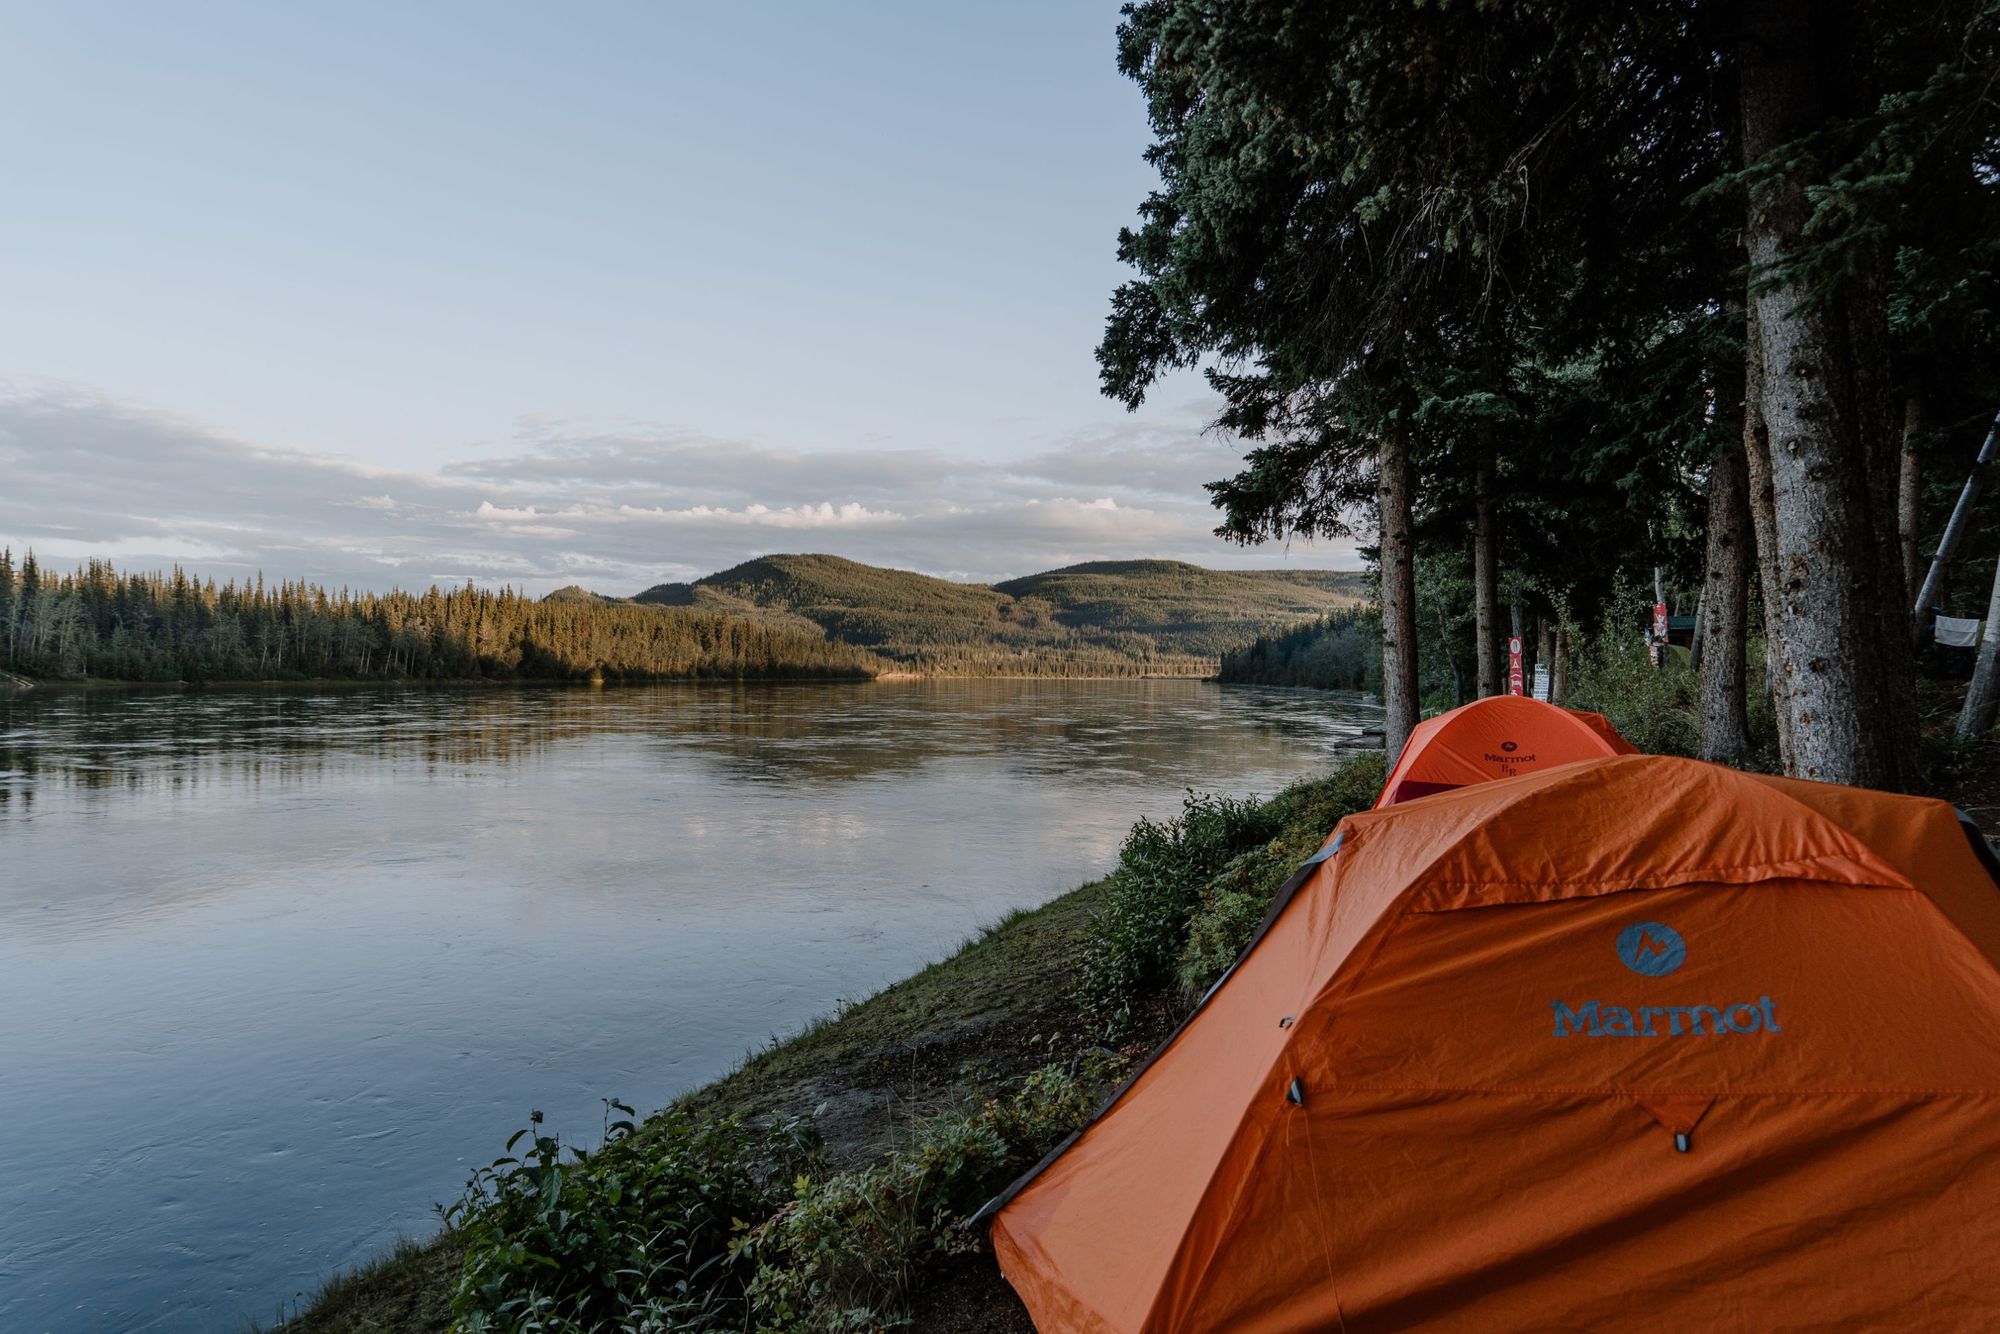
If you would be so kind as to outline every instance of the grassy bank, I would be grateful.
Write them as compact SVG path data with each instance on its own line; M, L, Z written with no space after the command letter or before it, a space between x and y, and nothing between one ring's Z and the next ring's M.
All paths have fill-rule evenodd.
M1369 755L1263 803L1191 796L1178 819L1136 825L1112 874L1037 909L1011 915L939 963L752 1056L738 1069L629 1129L614 1127L606 1149L581 1156L532 1129L453 1214L456 1228L337 1280L283 1328L311 1334L349 1334L519 1327L532 1317L545 1328L1026 1331L1029 1325L977 1237L956 1225L1091 1113L1105 1092L1176 1024L1208 981L1241 948L1271 891L1345 813L1368 803L1381 779L1381 756Z

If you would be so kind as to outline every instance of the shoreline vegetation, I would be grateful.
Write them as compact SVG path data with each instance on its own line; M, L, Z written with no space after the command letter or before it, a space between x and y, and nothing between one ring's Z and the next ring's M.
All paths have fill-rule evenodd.
M662 584L626 600L566 588L543 598L471 587L377 594L292 582L217 583L185 572L133 574L96 560L64 574L0 550L0 670L15 689L21 680L178 685L316 684L331 681L437 683L953 678L1116 678L1210 676L1228 646L1262 631L1314 618L1359 600L1362 575L1327 571L1216 571L1169 561L1099 562L990 585L965 584L818 555L763 557L691 584Z

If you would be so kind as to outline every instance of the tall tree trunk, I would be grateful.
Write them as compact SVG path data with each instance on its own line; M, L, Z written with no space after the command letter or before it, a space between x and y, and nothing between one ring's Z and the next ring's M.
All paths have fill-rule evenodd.
M1387 760L1392 767L1418 719L1418 685L1412 481L1407 439L1398 423L1383 433L1378 449L1378 522L1380 533L1381 596L1383 655L1384 741Z
M1843 297L1814 298L1797 282L1767 282L1754 294L1764 354L1763 415L1769 438L1779 599L1775 609L1780 641L1775 664L1791 726L1791 771L1795 776L1873 787L1901 788L1916 740L1897 725L1906 704L1892 699L1893 649L1908 655L1907 640L1883 644L1885 621L1879 603L1877 523L1872 497L1866 414L1855 378L1853 329ZM1823 55L1831 43L1811 0L1747 0L1741 82L1744 152L1752 163L1820 127L1826 118ZM1751 190L1745 236L1753 273L1767 276L1799 246L1810 207L1806 191L1813 172L1808 162Z
M1865 497L1875 532L1859 563L1874 579L1872 603L1877 626L1874 643L1879 658L1878 715L1875 725L1887 733L1894 768L1888 784L1907 791L1920 783L1919 740L1920 722L1916 704L1912 608L1899 560L1899 488L1905 409L1898 386L1890 371L1892 339L1888 315L1891 263L1888 251L1877 244L1863 256L1846 307L1854 406L1866 468Z
M1489 455L1482 454L1477 473L1475 504L1474 556L1475 631L1478 696L1487 698L1504 690L1499 637L1499 603L1496 534L1492 500L1492 466Z
M1898 537L1905 592L1903 606L1912 608L1916 606L1923 575L1920 547L1921 497L1921 463L1918 445L1923 430L1924 400L1921 395L1912 394L1905 398L1897 496ZM1920 634L1923 617L1917 616L1912 636Z
M1754 302L1746 311L1745 401L1743 439L1749 503L1756 549L1759 596L1765 640L1763 671L1765 693L1771 697L1781 767L1788 773L1793 771L1790 710L1782 694L1783 680L1774 668L1779 635L1776 610L1781 597L1776 564L1777 546L1768 439L1762 412L1764 371L1761 330Z
M1549 702L1560 705L1568 698L1571 652L1570 635L1566 622L1559 621L1554 631L1551 655Z
M1667 628L1658 624L1659 614L1667 610L1662 568L1656 564L1653 568L1653 608L1647 617L1647 632L1655 667L1664 667L1667 656Z
M2000 563L1996 563L1995 579L1982 634L1977 663L1956 728L1957 739L1962 742L1985 737L1994 726L1996 710L2000 710Z
M1700 661L1701 757L1714 762L1736 763L1748 756L1749 742L1746 702L1746 657L1749 585L1752 553L1746 458L1740 447L1721 450L1712 464L1709 481L1705 579L1700 612L1703 653Z
M1462 707L1466 702L1460 665L1452 648L1449 620L1440 606L1438 616L1441 641L1445 646L1445 657L1451 671L1453 683L1453 708Z

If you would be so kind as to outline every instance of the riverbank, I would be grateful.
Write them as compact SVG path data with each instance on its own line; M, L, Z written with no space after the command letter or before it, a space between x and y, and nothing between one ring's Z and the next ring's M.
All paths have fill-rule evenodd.
M717 1119L733 1117L752 1122L809 1120L823 1138L828 1162L839 1169L863 1166L910 1142L920 1122L1010 1086L1049 1061L1077 1024L1070 985L1091 924L1111 885L1108 879L1090 883L1040 908L1012 915L939 963L748 1058L736 1071L679 1099L671 1109ZM333 1280L310 1306L281 1326L291 1334L409 1334L447 1329L464 1251L448 1231L421 1243L403 1242L377 1263ZM933 1290L928 1297L939 1318L918 1328L1028 1330L1025 1319L1009 1320L1011 1295L989 1267L964 1266L949 1273L951 1291ZM1178 1020L1165 1008L1130 1034L1128 1046L1151 1046ZM962 1322L972 1308L991 1308L988 1324Z

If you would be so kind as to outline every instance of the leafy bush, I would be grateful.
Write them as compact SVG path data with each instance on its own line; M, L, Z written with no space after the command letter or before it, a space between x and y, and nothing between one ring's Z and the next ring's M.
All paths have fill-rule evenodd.
M1348 758L1329 778L1299 783L1266 803L1189 792L1180 818L1165 822L1139 821L1126 840L1105 904L1094 921L1081 966L1080 1001L1085 1012L1115 1034L1128 1023L1135 1006L1172 980L1198 995L1235 960L1266 911L1275 889L1316 849L1342 817L1371 805L1384 778L1384 759L1379 751Z
M1685 650L1669 649L1665 663L1655 668L1635 617L1624 619L1613 613L1590 635L1578 635L1568 696L1561 701L1565 706L1602 713L1617 731L1641 751L1654 754L1696 755L1700 744L1699 678L1688 668ZM1621 605L1621 598L1613 597L1612 607Z
M1201 889L1176 966L1176 979L1192 996L1202 994L1237 960L1267 913L1276 891L1306 859L1313 855L1342 818L1372 806L1385 779L1385 758L1380 751L1352 757L1327 779L1299 784L1280 794L1269 806L1282 827L1267 844L1239 855Z
M1187 937L1190 913L1203 886L1241 852L1263 845L1278 833L1281 822L1269 803L1188 792L1180 818L1162 822L1139 820L1125 840L1105 905L1096 918L1082 958L1081 994L1084 1009L1113 1031L1125 1025L1134 1002L1169 978Z
M748 1272L732 1252L732 1241L746 1220L764 1219L781 1204L785 1183L817 1161L811 1134L791 1122L760 1132L733 1120L699 1120L679 1112L662 1113L637 1133L629 1107L608 1101L605 1143L595 1152L563 1147L556 1135L543 1132L540 1112L507 1143L509 1156L524 1137L531 1140L524 1157L506 1156L475 1172L463 1199L445 1212L467 1249L453 1303L457 1329L473 1334L499 1330L701 1331L742 1328Z
M748 1295L758 1329L789 1334L833 1334L884 1329L902 1323L924 1266L937 1258L979 1248L985 1239L959 1225L1064 1137L1087 1121L1097 1105L1096 1090L1112 1071L1104 1065L1087 1065L1080 1071L1053 1065L1033 1073L1010 1098L990 1101L977 1111L948 1113L926 1123L914 1143L871 1168L797 1180L793 1201L744 1237L735 1248L739 1256L755 1257L757 1270Z

